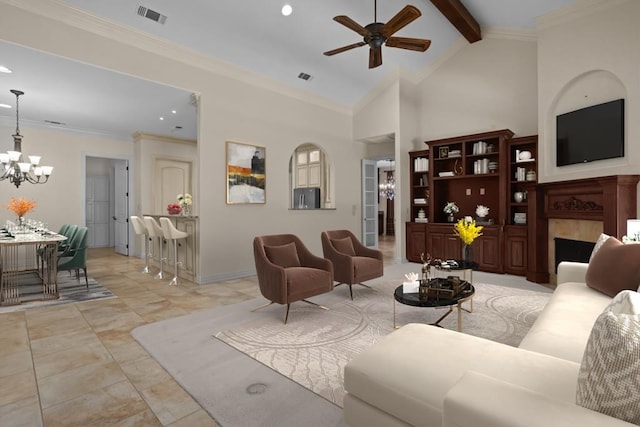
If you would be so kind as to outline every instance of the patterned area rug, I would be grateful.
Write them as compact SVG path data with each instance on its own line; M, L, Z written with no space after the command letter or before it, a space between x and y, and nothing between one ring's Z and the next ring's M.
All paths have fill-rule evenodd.
M109 298L115 298L116 296L90 276L88 278L88 289L83 275L78 282L75 277L67 272L60 272L58 275L58 287L60 298L53 300L42 300L39 296L41 293L41 286L27 285L20 287L20 294L24 302L18 305L4 306L0 306L0 313L5 313L40 307L88 301Z
M348 288L340 287L330 294L314 298L313 301L331 307L328 311L302 303L292 304L288 324L284 324L282 318L282 306L274 305L264 310L274 310L274 316L260 317L229 329L218 332L215 337L287 377L340 406L344 396L343 379L343 368L349 360L393 330L394 303L397 324L418 323L433 323L448 310L406 306L395 302L392 296L398 282L386 282L371 289L359 291L354 301L348 300ZM534 291L480 283L475 285L476 291L473 301L473 313L463 312L462 323L463 332L517 347L550 297L549 291ZM455 310L441 322L440 326L453 330L457 329L457 312ZM342 299L336 298L339 293L343 294ZM468 301L462 305L469 308Z

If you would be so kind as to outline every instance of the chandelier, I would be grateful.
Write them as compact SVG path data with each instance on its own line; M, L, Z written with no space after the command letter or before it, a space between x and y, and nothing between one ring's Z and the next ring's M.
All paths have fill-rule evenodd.
M385 181L379 183L379 193L380 197L383 197L390 200L393 200L395 196L395 186L394 171L390 170L386 172L387 176Z
M22 182L26 181L33 184L39 184L46 183L53 170L53 166L39 166L41 156L28 156L29 162L23 161L23 157L21 151L21 144L23 136L20 134L19 125L19 97L25 93L18 90L13 89L9 91L16 96L16 132L13 136L14 142L14 150L4 153L0 153L0 181L7 179L18 188Z

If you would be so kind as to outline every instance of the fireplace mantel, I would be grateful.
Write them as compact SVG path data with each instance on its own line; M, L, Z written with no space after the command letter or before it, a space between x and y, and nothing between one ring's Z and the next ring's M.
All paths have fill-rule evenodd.
M637 185L640 180L640 175L617 175L610 176L539 184L531 187L528 193L529 204L528 209L528 235L534 237L529 239L528 254L527 279L539 283L549 282L548 253L548 220L552 218L601 221L603 225L603 232L619 238L626 233L626 220L637 216Z

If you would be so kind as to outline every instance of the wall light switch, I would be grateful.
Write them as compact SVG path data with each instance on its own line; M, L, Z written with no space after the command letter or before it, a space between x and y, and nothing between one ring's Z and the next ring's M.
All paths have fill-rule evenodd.
M480 188L480 195L485 195L485 188Z
M471 189L467 188L466 191L466 195L469 196L471 195Z

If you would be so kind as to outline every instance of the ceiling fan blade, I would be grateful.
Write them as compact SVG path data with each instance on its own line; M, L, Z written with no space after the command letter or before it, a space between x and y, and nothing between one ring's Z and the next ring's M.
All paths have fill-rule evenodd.
M359 24L354 21L350 18L344 15L340 15L332 18L337 22L354 31L364 37L370 33L366 29Z
M353 44L334 49L329 51L324 52L324 55L329 56L330 56L359 47L366 45L366 43L364 42L359 42Z
M394 37L390 37L386 42L386 46L405 49L423 52L427 50L431 44L431 40L425 39L414 38Z
M421 16L421 12L416 7L411 5L407 5L384 25L382 31L387 38L391 36L398 31L416 19Z
M371 69L380 66L382 63L382 51L381 47L376 47L374 48L370 48L369 61L369 69Z

